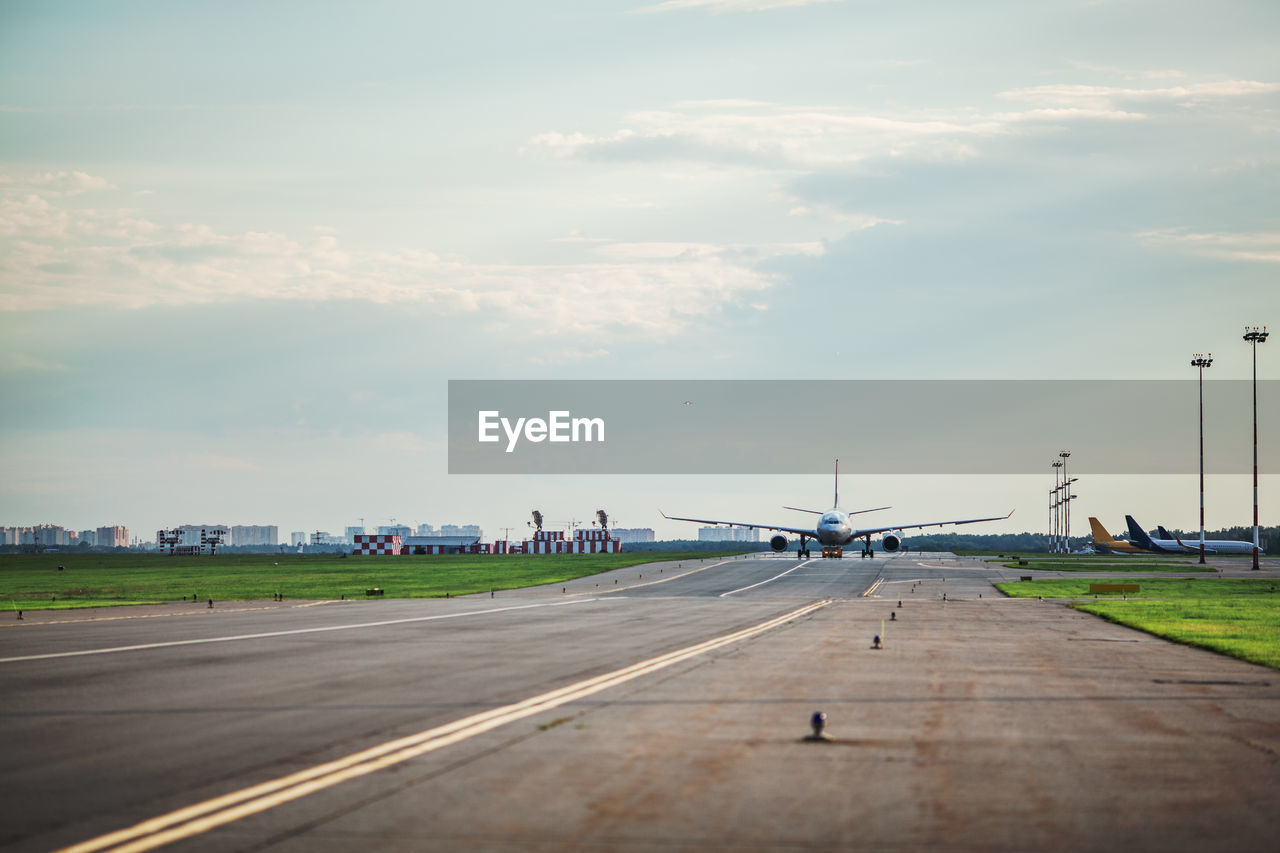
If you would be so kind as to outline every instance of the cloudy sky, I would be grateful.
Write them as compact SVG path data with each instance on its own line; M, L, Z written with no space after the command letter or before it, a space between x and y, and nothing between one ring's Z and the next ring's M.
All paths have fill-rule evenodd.
M1246 379L1251 373L1241 327L1280 319L1280 6L1272 2L880 2L872 0L577 0L530 2L8 3L0 9L0 524L126 525L150 539L157 527L190 522L278 524L283 533L356 524L478 522L492 535L538 507L551 519L585 518L603 505L625 526L654 526L662 537L689 531L660 521L655 510L777 519L779 503L826 503L826 477L449 477L445 452L447 379L1103 378L1141 380L1189 378L1192 352L1214 351L1213 377ZM858 446L842 454L847 505L893 503L903 521L1019 509L1013 521L984 530L1043 529L1051 459L1070 437L1046 436L1045 475L1019 478L857 477ZM1195 479L1091 476L1080 481L1078 516L1098 514L1117 530L1126 511L1172 526L1195 526ZM1249 482L1223 476L1210 482L1209 526L1244 522L1250 510ZM1262 492L1264 523L1280 510L1280 489L1268 474ZM1247 412L1235 434L1208 437L1250 451ZM1280 378L1265 345L1258 375Z

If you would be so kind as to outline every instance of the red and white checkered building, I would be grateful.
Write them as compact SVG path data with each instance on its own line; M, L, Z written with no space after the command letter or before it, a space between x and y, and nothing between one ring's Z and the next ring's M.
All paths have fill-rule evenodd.
M532 540L526 540L519 546L511 545L507 553L545 554L620 553L622 544L611 537L607 530L586 529L575 531L573 539L565 540L563 531L536 531Z
M575 547L567 553L621 553L621 541L612 538L608 530L585 529L575 531L574 539L569 544Z
M400 534L355 534L354 539L353 555L398 555L402 553L402 542Z

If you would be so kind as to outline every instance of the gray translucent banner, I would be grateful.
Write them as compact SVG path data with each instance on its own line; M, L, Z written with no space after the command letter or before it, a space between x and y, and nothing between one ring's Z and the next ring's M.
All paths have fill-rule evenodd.
M647 380L450 380L448 391L450 474L828 474L836 457L847 471L876 474L1044 474L1062 450L1070 451L1069 472L1096 474L1185 474L1199 471L1199 403L1197 381L1020 380L919 381ZM1252 383L1247 380L1219 380L1205 383L1205 471L1214 474L1243 474L1253 471ZM1280 429L1280 380L1258 382L1260 470L1269 474L1266 437Z

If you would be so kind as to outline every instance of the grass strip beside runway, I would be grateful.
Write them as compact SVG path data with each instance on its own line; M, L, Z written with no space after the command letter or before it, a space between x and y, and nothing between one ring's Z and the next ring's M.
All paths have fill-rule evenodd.
M1006 568L1028 570L1070 572L1173 572L1180 573L1215 572L1216 568L1199 565L1195 557L1184 558L1152 555L1133 555L1111 558L1095 555L1029 555L1014 557L1003 563ZM1025 565L1020 564L1018 560L1025 561Z
M1208 649L1280 670L1280 583L1273 579L1168 579L1126 578L1140 586L1139 592L1122 601L1115 594L1101 595L1094 600L1076 601L1071 606L1114 622L1183 644ZM1009 596L1090 599L1089 580L1038 580L997 584L998 589Z
M278 593L290 600L323 600L366 597L366 590L380 588L387 598L445 597L564 582L607 571L661 561L681 561L693 565L725 556L720 553L688 553L626 552L618 554L377 556L270 554L220 554L215 556L185 557L151 554L81 554L0 555L0 607L8 611L156 603L186 600L269 600Z

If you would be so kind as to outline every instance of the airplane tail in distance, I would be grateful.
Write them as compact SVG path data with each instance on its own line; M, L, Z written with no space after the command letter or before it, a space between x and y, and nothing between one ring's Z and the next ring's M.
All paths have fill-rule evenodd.
M1157 531L1160 538L1166 540L1173 540L1178 538L1174 536L1162 526L1158 524Z
M1103 543L1101 544L1111 543L1116 541L1094 516L1088 518L1095 543Z
M1149 536L1130 514L1125 516L1129 532L1131 541L1135 544L1145 549L1152 549L1152 544Z
M835 461L835 473L834 494L832 508L839 508L838 485L838 457Z

